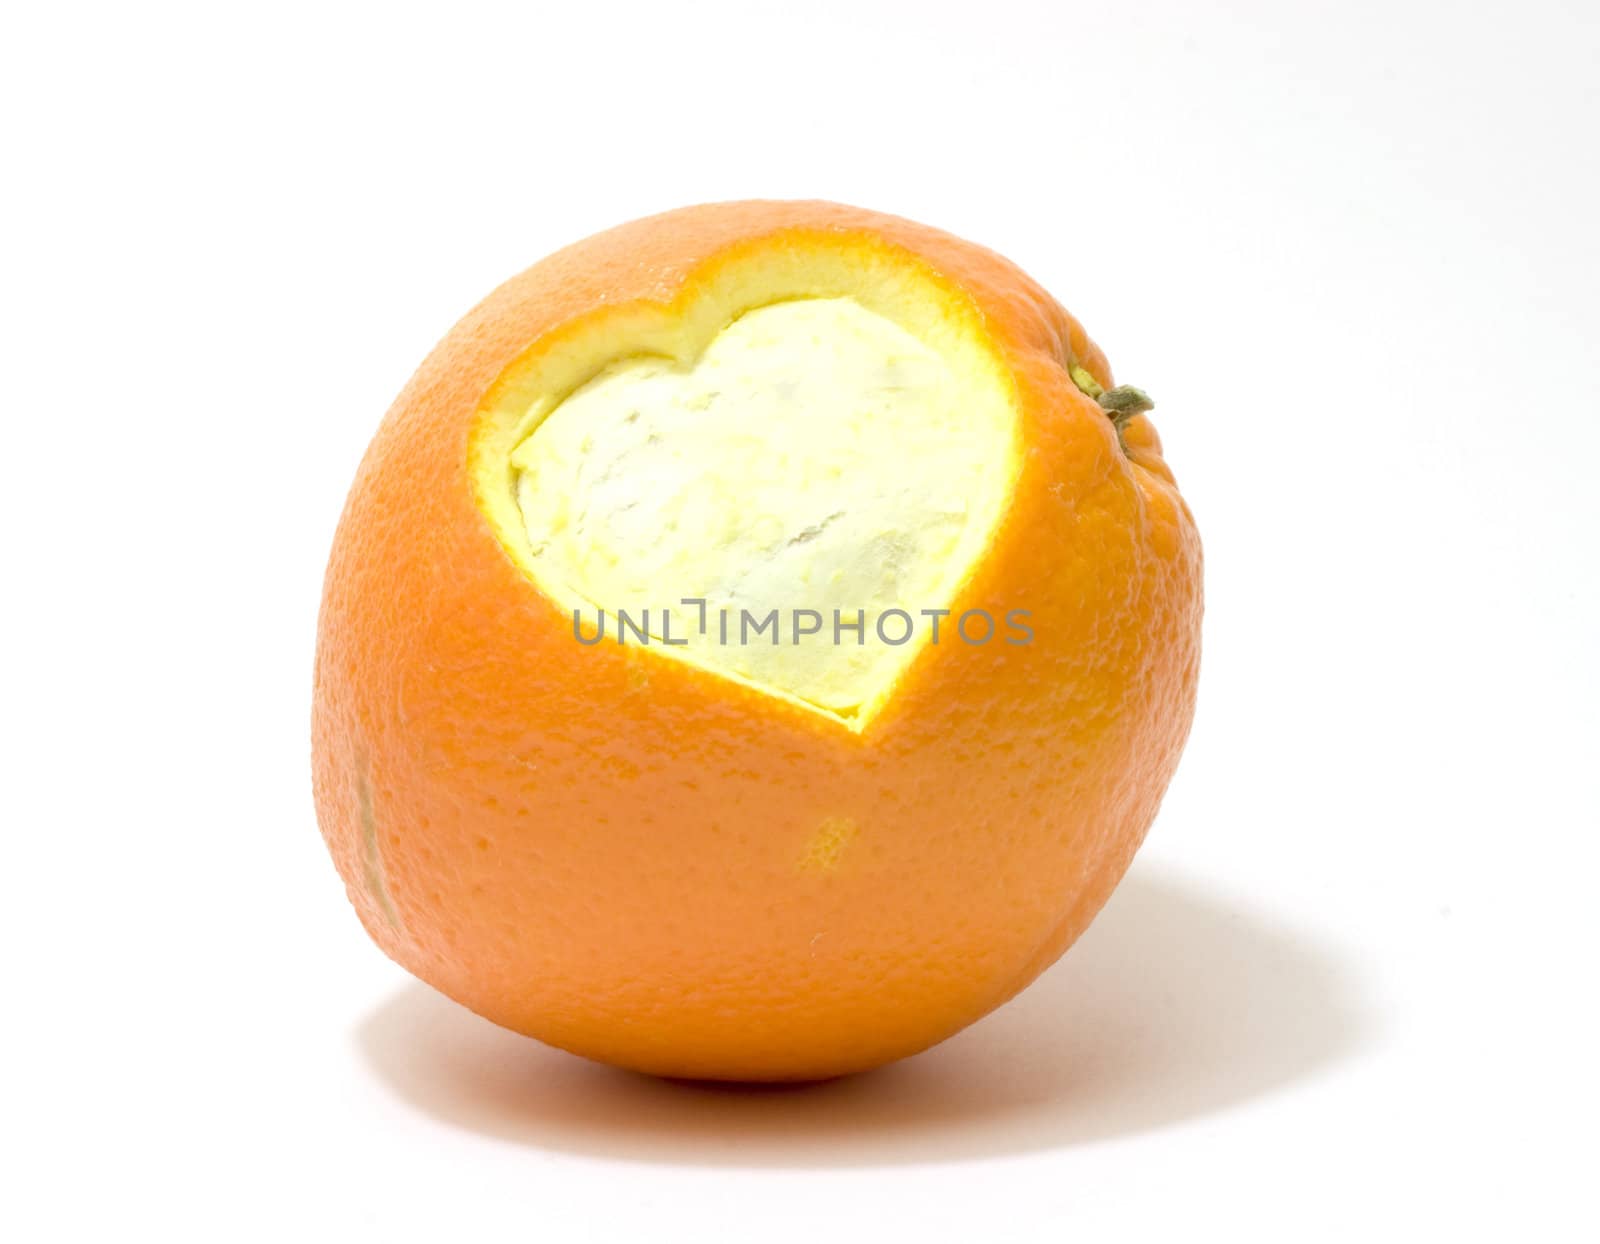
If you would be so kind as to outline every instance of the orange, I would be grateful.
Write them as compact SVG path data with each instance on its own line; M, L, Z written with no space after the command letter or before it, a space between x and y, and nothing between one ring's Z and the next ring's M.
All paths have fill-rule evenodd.
M1024 988L1081 934L1126 870L1173 773L1193 715L1201 614L1200 542L1137 390L1114 388L1107 361L1073 318L1013 264L974 244L899 218L821 202L742 202L692 207L614 228L559 251L497 289L452 330L399 396L362 462L333 544L320 619L314 695L314 791L323 834L362 924L392 959L483 1017L584 1056L665 1076L755 1080L816 1079L868 1068L930 1047ZM609 584L659 586L668 607L680 581L748 584L757 576L769 601L804 605L860 587L869 630L891 604L948 608L944 641L858 643L851 629L786 647L662 643L660 624L595 641ZM832 511L801 529L795 516L827 494ZM849 394L780 412L781 397ZM915 580L932 594L914 601L893 593ZM725 422L695 421L722 401Z

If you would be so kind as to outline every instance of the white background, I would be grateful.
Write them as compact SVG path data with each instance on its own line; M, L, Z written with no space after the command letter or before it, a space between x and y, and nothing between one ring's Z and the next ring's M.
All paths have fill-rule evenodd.
M5 591L4 1140L0 1233L12 1239L716 1240L1595 1239L1597 752L1597 409L1600 9L1591 3L677 4L15 6L0 32ZM932 1053L872 1076L812 1089L757 1093L669 1086L596 1068L493 1029L415 985L365 941L323 850L308 795L310 667L322 567L347 482L383 410L433 342L490 287L554 247L620 220L687 202L749 196L834 198L917 217L994 246L1025 266L1084 320L1124 379L1144 386L1207 545L1209 606L1200 714L1181 772L1131 877L1081 944L1018 1002Z

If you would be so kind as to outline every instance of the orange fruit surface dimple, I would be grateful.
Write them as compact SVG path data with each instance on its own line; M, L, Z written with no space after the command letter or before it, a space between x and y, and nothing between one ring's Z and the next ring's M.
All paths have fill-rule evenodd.
M1081 934L1127 869L1174 771L1193 714L1201 614L1201 545L1142 403L1117 407L1107 360L1051 296L998 254L907 220L823 202L743 202L690 207L600 233L550 256L489 295L431 353L388 413L360 467L334 540L319 623L313 715L313 785L321 830L363 925L388 956L492 1021L591 1058L662 1075L745 1080L815 1079L868 1068L930 1047L1021 990Z

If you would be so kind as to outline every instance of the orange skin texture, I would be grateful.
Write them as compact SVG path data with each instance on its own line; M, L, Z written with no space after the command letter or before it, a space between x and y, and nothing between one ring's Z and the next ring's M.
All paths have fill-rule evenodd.
M334 540L320 619L314 695L314 792L320 827L358 915L378 946L417 976L489 1020L594 1059L665 1076L745 1080L809 1080L862 1070L917 1052L955 1033L1020 991L1079 937L1123 875L1156 813L1193 719L1202 605L1200 541L1147 417L1133 418L1123 437L1066 374L1072 360L1111 386L1107 360L1056 301L1010 262L977 245L903 219L823 202L740 202L692 207L624 225L565 248L500 287L450 331L399 396L362 462ZM1019 387L1022 459L1012 499L954 609L1029 610L1033 643L926 646L864 732L645 647L575 644L571 619L514 564L479 508L468 463L469 437L495 381L540 338L607 305L692 298L698 271L730 250L821 234L900 248L972 300Z

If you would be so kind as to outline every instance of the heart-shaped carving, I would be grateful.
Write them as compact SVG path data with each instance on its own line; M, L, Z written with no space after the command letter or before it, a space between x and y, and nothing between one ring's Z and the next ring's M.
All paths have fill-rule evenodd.
M675 342L663 321L636 343L614 340L587 378L559 396L537 396L508 453L526 567L543 590L584 620L585 639L641 643L862 727L924 643L954 643L953 621L936 627L991 537L1015 475L1015 408L1009 384L977 328L927 293L918 305L904 287L885 293L880 284L869 297L807 291L701 319Z

